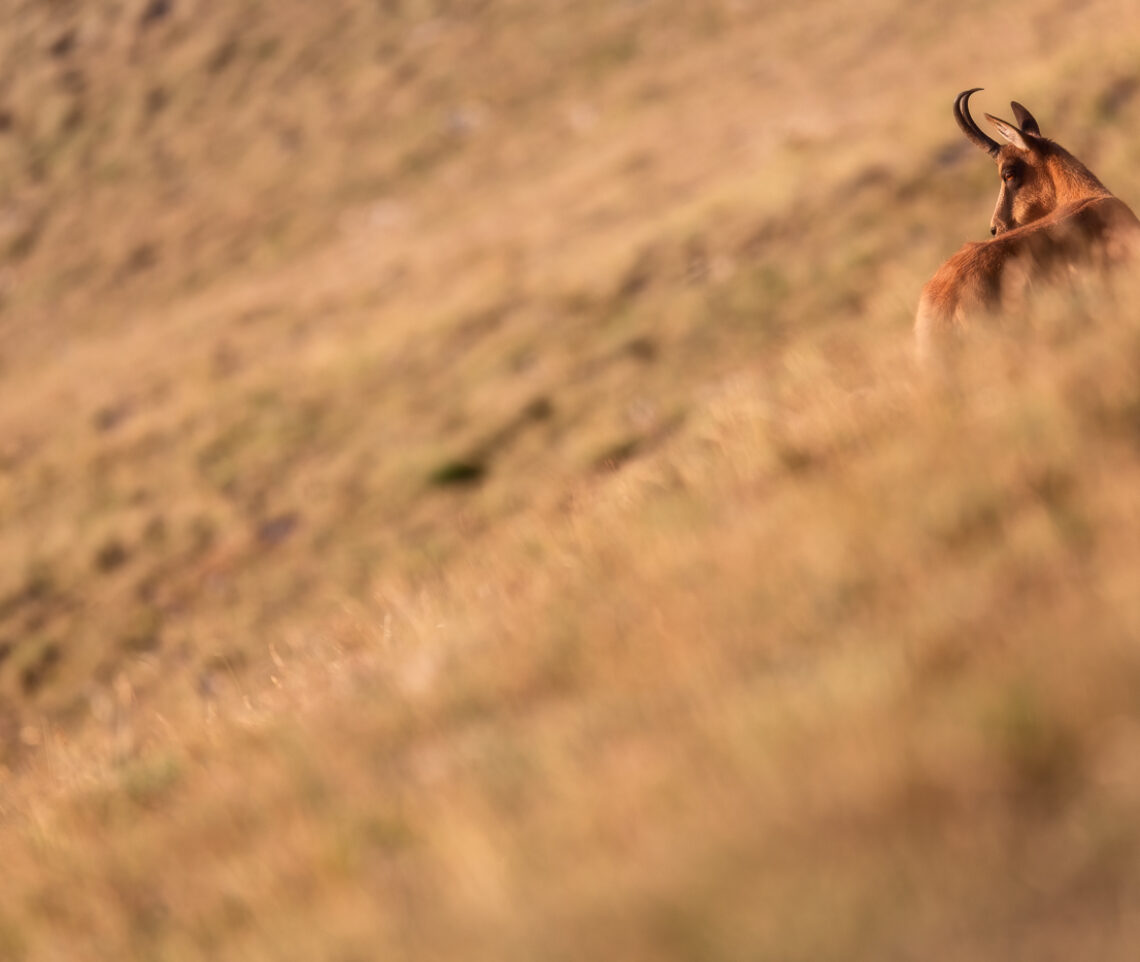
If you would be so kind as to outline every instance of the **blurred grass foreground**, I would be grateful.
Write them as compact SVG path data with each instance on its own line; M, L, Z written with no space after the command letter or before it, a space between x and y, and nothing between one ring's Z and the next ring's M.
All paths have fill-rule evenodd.
M1140 278L1046 295L1000 328L952 384L913 371L909 330L920 285L962 241L984 238L998 177L952 125L955 92L982 84L980 111L1020 99L1127 203L1140 204L1140 11L1121 2L924 5L653 0L639 2L130 0L105 4L12 0L0 31L0 959L1132 960L1140 929Z

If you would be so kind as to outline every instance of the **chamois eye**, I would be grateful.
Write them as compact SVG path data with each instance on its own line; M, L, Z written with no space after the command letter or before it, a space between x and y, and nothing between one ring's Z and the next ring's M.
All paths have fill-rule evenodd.
M1002 171L1001 177L1006 183L1012 186L1017 179L1017 172L1012 169Z

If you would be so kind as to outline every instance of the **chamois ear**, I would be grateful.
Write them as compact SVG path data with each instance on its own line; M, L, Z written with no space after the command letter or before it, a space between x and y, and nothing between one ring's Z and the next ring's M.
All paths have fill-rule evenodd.
M993 124L1001 136L1015 147L1027 151L1031 149L1019 129L1008 122L995 117L987 113L985 117L989 122Z
M1037 121L1029 111L1024 106L1017 102L1011 102L1011 107L1014 113L1018 125L1023 133L1036 136L1041 136L1040 129Z

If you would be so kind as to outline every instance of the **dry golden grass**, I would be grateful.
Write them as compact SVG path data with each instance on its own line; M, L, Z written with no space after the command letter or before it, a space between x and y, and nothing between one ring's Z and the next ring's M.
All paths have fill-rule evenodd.
M152 1L117 5L17 4L0 33L0 243L4 244L0 448L0 958L1131 959L1139 928L1140 749L1140 341L1134 281L1045 298L986 342L952 383L929 383L911 371L909 325L920 284L962 240L983 235L997 181L991 166L956 134L948 103L966 85L1021 100L1128 202L1140 202L1132 132L1140 119L1137 13L1117 2L898 9L893 5L579 2L549 8L517 2L279 4Z

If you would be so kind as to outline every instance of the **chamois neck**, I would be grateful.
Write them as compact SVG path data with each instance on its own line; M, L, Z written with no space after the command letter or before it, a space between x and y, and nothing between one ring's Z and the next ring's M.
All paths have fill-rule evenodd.
M1069 203L1087 198L1101 196L1111 196L1111 193L1084 164L1058 145L1051 143L1049 153L1046 161L1054 186L1058 204Z

